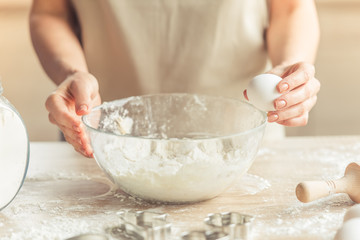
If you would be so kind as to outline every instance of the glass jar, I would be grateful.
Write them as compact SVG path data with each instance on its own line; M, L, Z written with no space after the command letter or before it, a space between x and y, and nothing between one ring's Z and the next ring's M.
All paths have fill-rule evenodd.
M4 209L16 196L24 182L29 162L29 141L27 131L23 121L20 115L13 105L3 96L3 89L0 81L0 210Z

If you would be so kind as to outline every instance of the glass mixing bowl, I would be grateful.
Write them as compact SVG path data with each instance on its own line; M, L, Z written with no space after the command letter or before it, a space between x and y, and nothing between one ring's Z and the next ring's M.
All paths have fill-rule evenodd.
M30 148L28 136L26 128L22 118L16 109L3 94L3 89L0 81L0 211L10 204L16 196L21 188L24 182L28 168Z
M114 183L128 194L147 200L174 203L195 202L212 198L220 194L229 187L249 169L257 152L264 133L267 118L265 113L245 102L236 99L189 94L158 94L126 98L106 103L94 108L90 114L83 116L83 122L86 126L96 161Z

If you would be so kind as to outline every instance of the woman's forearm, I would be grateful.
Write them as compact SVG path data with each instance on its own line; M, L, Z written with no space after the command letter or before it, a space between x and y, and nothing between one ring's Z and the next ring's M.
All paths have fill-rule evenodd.
M87 67L82 48L80 42L75 33L71 24L71 17L69 14L69 10L68 1L64 0L34 0L30 15L30 28L31 38L36 52L45 71L50 78L58 85L63 81L71 74L78 71L87 71Z
M270 11L270 24L267 33L267 44L269 56L272 62L273 66L284 64L291 64L304 61L312 64L315 60L319 39L319 27L316 9L313 0L271 0Z

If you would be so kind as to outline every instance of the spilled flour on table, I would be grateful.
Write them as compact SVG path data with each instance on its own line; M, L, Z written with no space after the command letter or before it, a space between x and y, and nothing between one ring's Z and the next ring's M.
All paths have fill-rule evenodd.
M81 174L77 176L74 172L62 172L58 174L48 175L44 174L32 175L26 181L17 198L6 208L0 212L0 240L62 240L83 233L103 233L105 229L118 223L117 211L134 209L135 210L152 210L166 213L171 210L174 214L180 214L187 218L192 218L194 212L198 211L200 204L177 206L172 208L164 205L154 205L139 199L134 198L101 182L89 176ZM294 196L293 201L282 203L275 203L270 196L261 200L267 205L260 207L255 203L244 212L256 216L252 226L253 240L262 240L268 237L272 239L301 239L305 234L309 239L332 240L335 234L335 229L341 226L344 214L353 203L346 195L339 194L306 204L298 202L293 194L293 189L284 189L280 194L286 196ZM312 164L317 160L319 165L323 166L330 170L319 175L318 178L326 178L342 175L346 165L350 162L359 160L360 144L339 147L332 146L316 149L309 149L302 151L294 151L286 157L301 156L305 164ZM248 201L252 195L264 191L271 191L274 183L255 175L247 174L236 182L244 181L243 200ZM193 227L204 227L201 217L192 227L175 220L170 213L169 218L174 227L173 234L175 240L183 231ZM258 157L266 160L278 154L281 149L276 149L261 148ZM235 206L223 204L210 211L228 210ZM51 197L43 196L42 188L53 191ZM240 185L235 183L228 191L237 190ZM74 188L67 189L70 181ZM80 186L82 191L78 192ZM67 186L65 191L63 186Z
M245 175L235 182L235 184L227 190L227 192L231 192L236 191L234 192L240 193L239 196L254 195L262 191L271 187L271 185L269 181L265 179L255 175L251 174L245 174Z
M10 206L0 213L0 230L7 227L6 235L1 236L1 240L62 240L77 235L87 233L105 233L105 229L117 225L119 222L117 211L134 209L141 210L149 209L156 212L164 212L164 205L153 204L126 194L120 190L115 189L111 186L106 185L106 179L94 179L89 176L81 174L77 176L70 172L69 173L61 172L62 173L52 175L40 174L35 176L31 176L26 182L20 194ZM242 182L242 196L255 194L265 189L269 184L266 180L254 175L247 174L236 182ZM173 229L174 239L179 236L188 227L174 223ZM52 197L46 198L39 189L51 189L52 187L55 192L51 195L60 196L55 199ZM191 214L193 208L189 205L185 205L179 211L187 212ZM8 224L15 223L20 220L23 225L10 228L7 228ZM241 184L236 184L227 191L235 190ZM203 226L203 222L199 222L198 227ZM69 188L69 184L74 185L73 189ZM79 193L79 187L84 191ZM47 216L46 221L43 216Z
M271 236L271 239L287 239L291 238L300 239L305 236L310 239L325 240L333 240L336 230L342 225L343 217L349 207L354 204L346 194L336 194L308 203L302 203L297 200L294 193L295 186L291 189L283 189L285 191L277 194L284 194L288 192L293 195L293 202L289 204L277 205L277 203L272 204L272 198L263 200L270 203L268 207L255 209L252 212L256 217L253 227L253 234L255 239L264 239L264 236ZM305 180L325 180L341 178L344 174L345 169L348 164L352 162L360 162L360 143L354 144L332 144L328 146L319 148L307 148L300 150L297 148L291 151L286 151L288 155L284 155L280 146L277 148L261 148L258 154L258 158L266 161L275 158L280 155L285 158L289 158L289 164L291 164L291 158L294 156L303 160L304 170L315 164L319 170L319 175L310 176L311 179L302 179ZM302 169L296 169L295 176L297 172L303 171ZM326 171L321 171L321 169L326 169Z
M297 237L306 236L326 240L332 240L335 234L334 230L329 231L329 229L338 229L341 225L346 210L354 203L344 195L336 195L306 204L298 202L292 205L285 205L277 209L268 208L258 212L256 215L257 220L254 222L253 231L254 236L261 238L261 236L288 236ZM321 238L317 237L321 234ZM319 209L321 209L320 213L319 215Z

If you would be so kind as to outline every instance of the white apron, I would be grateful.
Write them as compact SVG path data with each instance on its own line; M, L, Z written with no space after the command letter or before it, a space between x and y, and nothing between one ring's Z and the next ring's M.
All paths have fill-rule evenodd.
M86 59L90 71L99 81L102 100L107 101L130 96L163 92L185 92L234 97L243 99L243 91L252 77L269 69L269 63L266 50L264 37L268 22L268 13L267 0L71 0L81 26L81 35ZM277 129L271 132L272 137L284 135L283 129ZM279 126L270 123L268 131Z

